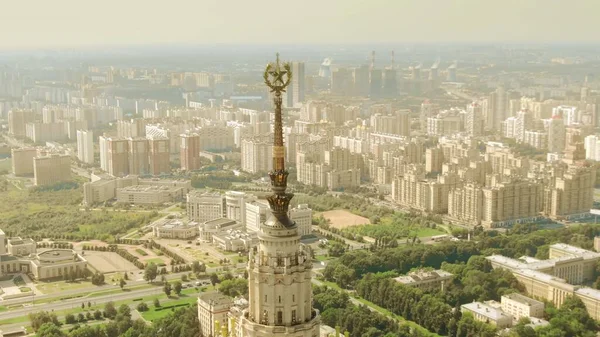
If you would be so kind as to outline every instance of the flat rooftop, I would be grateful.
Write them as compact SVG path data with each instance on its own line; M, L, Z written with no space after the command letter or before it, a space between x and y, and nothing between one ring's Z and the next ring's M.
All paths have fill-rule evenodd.
M506 295L502 296L502 299L506 298L517 302L522 304L531 305L529 306L536 305L543 305L543 302L538 301L518 293L513 293Z
M461 308L471 311L488 318L491 320L496 321L500 320L504 318L508 318L512 319L512 315L506 314L500 309L481 302L475 302L462 305Z

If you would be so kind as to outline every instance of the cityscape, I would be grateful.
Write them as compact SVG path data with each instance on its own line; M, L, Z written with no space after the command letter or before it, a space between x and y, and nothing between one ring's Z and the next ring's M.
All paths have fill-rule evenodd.
M587 337L600 336L600 43L598 39L600 4L590 0L567 2L515 1L341 1L319 2L178 0L162 4L108 0L99 7L73 0L35 1L30 5L17 2L0 6L0 43L0 336L81 337ZM576 6L579 16L567 24L563 20Z

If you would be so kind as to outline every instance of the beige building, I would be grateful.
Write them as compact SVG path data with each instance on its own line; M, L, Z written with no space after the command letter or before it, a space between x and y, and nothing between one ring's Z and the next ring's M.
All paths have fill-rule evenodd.
M158 238L181 239L186 240L194 238L198 235L198 222L185 222L181 220L177 219L169 220L165 222L152 227L153 231L153 235Z
M591 317L595 319L600 319L600 291L578 285L583 282L588 282L593 280L596 265L600 259L600 254L565 244L555 244L550 246L550 260L540 260L529 258L517 260L498 255L494 255L487 257L493 268L503 268L511 271L515 277L525 288L526 294L537 299L550 301L559 308L568 296L575 296L580 298L584 303Z
M233 303L231 298L218 292L202 293L198 298L198 302L197 302L201 336L217 336L221 333L216 325L216 322L222 322L226 325L229 311Z
M425 270L419 270L410 273L407 275L394 278L394 280L404 285L414 287L425 290L435 290L439 289L443 292L445 284L449 282L453 278L453 274L447 272L442 270L433 270L429 271Z
M124 187L138 185L139 181L137 176L129 176L121 178L117 178L107 175L103 177L92 175L92 182L84 183L83 187L84 193L84 205L89 206L107 201L116 198L116 189Z
M8 238L6 246L6 253L13 256L28 256L31 254L35 254L36 250L36 242L29 238L23 239L19 237L14 237L12 238Z
M242 170L251 173L263 173L271 171L273 166L272 151L272 142L273 134L264 134L242 139L241 144L241 164Z
M465 312L471 313L476 320L490 324L500 329L511 327L513 322L513 317L509 314L505 313L502 309L485 303L477 302L461 305L461 313L467 313Z
M59 155L53 154L48 156L39 157L33 158L34 174L34 182L36 186L40 186L49 185L62 182L71 181L71 157L67 155Z
M134 175L149 175L149 147L148 140L144 138L128 138L128 160L129 174Z
M23 148L19 149L11 149L12 163L12 173L16 176L28 176L34 174L33 160L37 155L37 150L34 148Z
M89 164L93 164L95 159L94 158L93 133L93 131L87 130L77 130L76 135L77 133L77 157L81 162Z
M523 295L516 293L501 296L501 307L504 312L509 314L514 317L515 320L525 317L530 318L530 317L543 318L544 312L544 303L530 298Z
M43 143L49 141L63 141L68 138L64 122L44 123L36 122L26 123L26 137L30 139L35 143Z
M541 203L542 185L525 181L519 181L515 180L504 183L497 183L492 187L482 189L483 194L482 203L482 224L487 227L504 227L523 220L537 217L542 207Z
M73 250L67 249L54 249L38 253L35 257L31 259L32 272L35 277L39 280L47 279L51 278L62 277L70 272L81 273L87 268L87 261L79 254Z
M217 247L225 251L238 252L249 251L253 247L255 247L258 243L258 237L256 232L247 233L237 229L228 229L228 230L218 233L213 234L212 239L212 243Z
M131 204L148 204L157 205L184 200L187 191L183 188L179 186L167 186L145 185L139 185L135 186L130 186L116 189L116 196L117 202Z
M444 159L443 150L437 147L435 148L430 148L426 150L425 155L425 171L429 173L431 172L435 172L439 173L442 172L442 166Z
M17 136L26 136L26 124L35 120L35 112L31 110L10 110L8 113L8 122L9 134Z
M222 218L225 216L225 201L223 196L217 192L213 193L207 192L193 191L187 194L187 214L189 219L199 223L203 223L210 220Z
M192 133L186 133L180 135L180 161L181 169L184 170L190 171L199 169L201 167L200 158L200 153L201 149L200 144L200 138L198 134Z
M170 142L169 138L163 137L148 137L148 155L149 173L156 176L163 174L168 174L171 172L170 157Z
M236 229L242 229L242 224L237 221L224 218L218 218L208 221L199 224L199 240L203 242L213 242L213 235L225 233L227 230Z
M266 200L254 200L252 201L246 202L245 207L245 220L244 220L247 233L248 232L258 232L260 228L260 224L266 222L269 206Z
M312 209L308 207L308 204L299 204L297 207L290 209L288 215L291 220L295 222L298 228L298 234L301 236L311 235L312 231Z
M596 170L590 167L579 167L571 166L568 171L561 176L554 179L554 183L544 189L544 214L552 218L564 218L575 214L588 213L592 207L593 203L594 188L596 179Z
M203 126L196 131L200 139L200 151L230 151L236 147L234 139L234 132L233 128L226 127L220 126Z
M123 177L129 175L129 158L128 154L129 148L128 140L124 138L113 138L105 136L99 136L99 147L101 168L110 175L118 177Z
M404 175L396 177L392 183L392 198L399 204L419 210L433 213L444 214L448 212L448 195L451 190L460 186L461 182L456 174L451 173L438 176L436 180L427 180L422 165L412 167Z
M139 118L137 119L125 120L119 120L116 122L117 126L117 133L118 137L125 138L131 138L146 137L146 120Z

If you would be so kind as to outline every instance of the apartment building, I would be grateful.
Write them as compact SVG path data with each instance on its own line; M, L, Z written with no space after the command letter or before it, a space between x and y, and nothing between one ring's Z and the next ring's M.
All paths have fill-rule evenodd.
M37 157L33 159L34 179L34 185L39 186L50 185L71 180L71 157L67 155L52 154L50 155Z

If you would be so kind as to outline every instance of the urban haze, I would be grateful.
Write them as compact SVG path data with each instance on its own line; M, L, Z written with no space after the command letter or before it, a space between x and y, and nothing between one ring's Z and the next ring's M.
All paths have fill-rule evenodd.
M516 0L334 0L328 1L242 0L5 1L0 4L0 336L97 337L591 337L600 335L600 117L600 2L593 0L552 1Z

